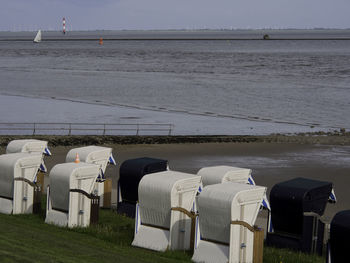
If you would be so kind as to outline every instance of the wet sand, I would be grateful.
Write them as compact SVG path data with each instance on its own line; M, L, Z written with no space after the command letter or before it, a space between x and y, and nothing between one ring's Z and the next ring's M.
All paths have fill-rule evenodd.
M136 133L140 135L168 135L170 131L171 135L234 135L267 135L274 132L283 133L315 132L317 131L328 132L333 129L319 126L310 125L306 125L290 122L281 122L267 119L263 120L256 117L251 117L233 116L222 114L216 114L212 112L195 112L183 110L169 109L162 107L150 109L141 106L101 104L97 102L78 101L66 99L57 99L0 95L0 119L5 123L26 123L47 122L51 123L53 119L58 123L100 123L113 124L117 123L121 125L107 125L105 134L114 135L135 135ZM65 135L69 134L68 130L46 130L50 128L68 127L65 125L53 125L41 124L36 127L36 134L48 133L50 134ZM11 133L19 135L32 134L33 130L24 130L23 128L29 128L33 125L9 125L1 124L0 127L0 134L7 134L9 130L3 130L2 128L22 128L11 130ZM74 130L70 133L77 135L85 135L89 134L102 135L103 130L85 130L87 125L81 125L77 126L73 125ZM171 132L166 125L161 127L157 126L152 128L162 128L162 130L144 130L149 126L141 125L138 133L135 129L127 130L113 130L113 128L135 128L134 124L171 124ZM95 128L102 128L102 125L96 125Z

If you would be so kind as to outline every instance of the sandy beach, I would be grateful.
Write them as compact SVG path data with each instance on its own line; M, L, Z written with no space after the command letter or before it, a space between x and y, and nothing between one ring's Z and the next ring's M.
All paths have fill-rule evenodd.
M140 157L149 157L162 158L168 160L170 169L190 173L196 173L201 167L220 165L226 165L249 168L253 170L253 177L258 185L266 186L269 192L275 183L298 177L303 177L332 182L338 200L337 204L328 204L324 217L325 221L329 222L338 211L350 208L350 195L348 189L350 182L350 144L330 144L302 143L284 142L234 142L188 143L154 144L104 144L104 146L112 147L114 156L118 164L117 166L109 166L105 175L113 180L112 204L116 202L116 190L120 164L125 160ZM52 156L44 158L49 172L55 164L64 162L67 152L72 148L78 147L78 145L56 146L50 145ZM4 153L6 148L3 142L0 152ZM49 177L46 176L45 184L49 184Z

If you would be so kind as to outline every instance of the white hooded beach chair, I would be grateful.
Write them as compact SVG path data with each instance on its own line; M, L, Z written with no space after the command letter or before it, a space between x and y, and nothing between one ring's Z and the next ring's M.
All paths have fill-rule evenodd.
M22 139L20 140L13 140L9 142L6 149L6 153L17 153L21 152L34 153L40 153L48 155L52 155L48 148L48 143L47 141L32 139Z
M62 226L74 227L77 226L84 227L89 226L90 223L92 204L96 198L92 193L95 183L100 171L100 166L81 162L82 163L67 163L55 165L50 172L50 184L47 190L47 210L45 222Z
M115 161L112 154L112 148L96 146L85 146L87 147L74 148L69 151L66 157L66 163L74 162L77 153L81 162L84 162L99 165L101 169L98 177L94 186L94 191L93 189L94 194L100 196L100 206L102 207L104 203L105 183L105 174L108 163L109 164L117 165Z
M245 184L256 185L254 180L252 176L252 170L250 169L237 167L227 166L213 166L211 167L205 167L199 170L197 174L202 177L202 182L204 187L208 185L215 184L230 182L241 183ZM268 200L266 195L265 195L262 202L262 206L270 211L271 209L270 204Z
M139 184L138 194L139 198L139 202L136 207L135 230L135 236L132 245L158 251L164 251L168 249L175 250L188 250L191 246L191 235L194 215L190 210L192 209L195 197L201 182L201 178L196 175L183 173L172 171L165 171L163 172L153 173L143 176Z
M233 182L240 183L256 185L251 175L252 171L251 169L242 168L229 166L213 166L211 167L205 167L199 170L197 174L202 177L202 182L204 187L208 185L217 184L227 182Z
M214 166L210 167L205 167L199 170L197 174L202 177L203 186L214 184L225 183L230 182L248 184L252 185L256 185L254 180L252 176L252 170L250 169L237 167L227 166ZM262 207L268 210L267 229L269 232L272 231L271 218L270 212L271 210L271 206L265 193L262 202Z
M198 197L197 201L199 216L196 222L196 230L194 254L192 258L194 262L237 263L253 263L254 225L264 195L266 191L266 187L254 186L245 184L233 183L224 183L206 186Z
M36 188L35 180L41 163L42 163L42 154L17 153L13 153L9 154L0 155L0 212L7 214L16 214L31 213L33 212L34 196L34 192Z
M20 152L27 153L33 153L51 156L51 153L48 147L48 143L47 141L32 139L21 139L19 140L14 140L10 141L6 148L6 153L22 153ZM40 171L46 173L47 171L46 167L44 163L44 160L42 160L42 164L40 166Z

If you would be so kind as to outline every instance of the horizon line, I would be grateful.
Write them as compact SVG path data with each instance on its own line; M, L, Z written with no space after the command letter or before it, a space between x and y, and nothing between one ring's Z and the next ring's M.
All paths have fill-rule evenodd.
M66 32L92 31L190 31L245 31L255 31L268 30L272 31L293 30L301 30L299 31L308 30L321 30L319 31L326 30L350 30L350 27L348 28L317 27L309 28L297 28L289 27L285 28L281 27L282 28L176 28L170 29L172 28L166 29L82 29L66 30ZM52 32L62 32L62 30L60 29L43 29L37 28L39 29L31 30L0 30L0 32L9 32L13 33L26 32L35 32L39 30L43 31Z

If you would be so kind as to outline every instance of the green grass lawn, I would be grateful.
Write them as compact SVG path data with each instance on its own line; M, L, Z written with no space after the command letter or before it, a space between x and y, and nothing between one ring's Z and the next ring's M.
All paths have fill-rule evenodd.
M134 231L134 220L117 214L109 210L100 210L100 220L98 225L87 227L89 228L78 228L70 229L44 224L45 212L44 209L40 215L6 215L0 214L0 262L86 262L97 262L101 263L106 262L191 262L191 253L178 251L174 252L169 251L164 253L135 248L130 245L133 239ZM287 263L296 262L300 263L313 262L326 262L323 258L284 250L264 247L264 263Z

